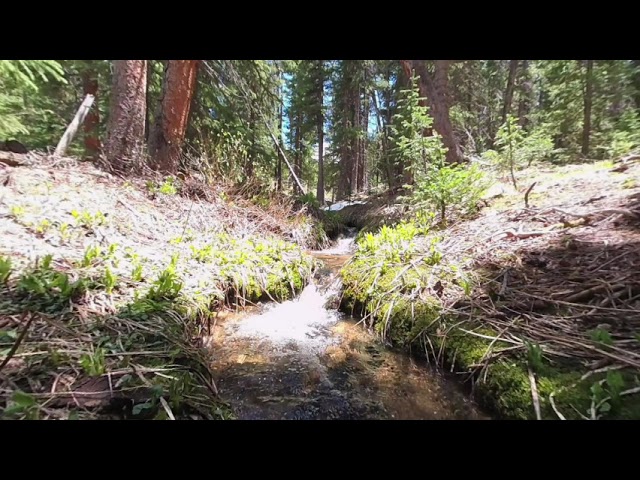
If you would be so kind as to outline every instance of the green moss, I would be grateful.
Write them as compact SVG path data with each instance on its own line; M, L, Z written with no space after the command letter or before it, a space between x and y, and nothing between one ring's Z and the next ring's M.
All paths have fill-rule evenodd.
M424 345L443 352L445 363L455 363L457 370L470 373L475 379L475 390L478 400L500 418L515 419L535 419L529 372L530 351L524 348L491 358L505 348L512 347L512 343L494 339L499 333L477 320L465 320L443 314L438 297L424 295L424 287L433 275L449 288L459 278L440 266L436 256L425 256L426 261L408 263L397 250L412 246L402 242L415 237L406 226L403 231L387 229L384 235L361 235L358 245L358 251L353 259L341 272L344 288L341 307L357 314L368 314L374 330L385 340L396 346L422 351ZM594 375L583 381L579 380L588 370L578 362L551 363L543 357L534 362L536 383L542 419L558 419L548 397L553 393L556 407L566 419L578 419L588 415L592 402L592 385L607 379L605 373ZM626 395L611 404L610 412L601 412L601 418L640 418L640 395ZM623 376L624 388L632 388L640 383L631 373L625 372ZM490 361L487 371L480 368L488 357Z

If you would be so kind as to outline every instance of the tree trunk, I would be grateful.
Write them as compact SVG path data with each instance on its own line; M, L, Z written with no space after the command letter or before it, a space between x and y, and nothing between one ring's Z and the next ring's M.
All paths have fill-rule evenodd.
M321 60L318 61L317 82L317 123L318 145L318 172L317 195L317 199L320 205L324 205L324 163L323 159L324 149L324 117L323 110L324 88L324 62Z
M420 91L421 95L426 94L430 107L430 115L432 116L434 128L438 134L442 137L442 141L447 150L446 157L447 163L461 163L463 160L458 141L455 135L449 114L448 89L448 73L451 61L449 60L436 60L433 74L429 74L424 60L412 60L414 61L402 60L403 68L410 71L413 70L420 76Z
M324 130L323 126L322 115L321 114L320 121L318 128L318 173L317 194L317 198L320 204L324 205L324 148Z
M584 115L582 139L582 155L586 157L589 153L589 146L591 126L591 114L593 90L593 60L587 60L586 63L585 82L584 101Z
M178 166L188 122L191 103L196 84L198 60L169 60L165 69L161 98L159 108L155 118L154 125L149 136L149 148L151 157L150 164L151 168L165 173L176 174L178 170Z
M146 108L146 89L147 77L146 60L114 60L114 68L112 94L105 147L107 159L114 170L123 172L132 167L139 166L144 149L144 135Z
M250 133L250 139L251 141L247 161L245 164L245 174L247 179L251 179L253 176L255 155L256 149L255 147L256 143L256 135L255 131L256 127L255 122L255 116L254 109L250 107L249 129Z
M636 109L640 110L640 60L632 60L631 62L633 66L632 83L634 90L633 97Z
M360 144L361 140L360 135L361 121L360 98L359 90L353 86L351 94L352 102L351 107L353 118L352 124L354 130L351 136L352 139L351 144L352 164L353 168L351 174L351 181L352 189L351 194L357 194L361 189L360 181L361 177L360 173L362 160L361 159L361 153Z
M145 141L148 145L149 138L151 120L150 117L150 111L152 103L150 96L150 84L152 83L153 67L153 60L147 60L147 75L146 94L145 92L146 100L145 123L145 136L144 134Z
M277 149L278 157L276 167L276 187L277 191L282 191L282 166L283 156L281 150L283 148L284 144L283 119L283 111L282 102L280 102L279 111L279 125L278 129L280 133L279 134L280 148Z
M84 96L91 94L95 98L94 107L90 109L85 118L83 126L84 136L85 158L88 160L94 160L98 158L100 152L99 129L99 112L97 95L98 91L98 80L96 71L92 68L87 68L82 72L83 90Z
M522 62L519 85L520 97L518 108L518 114L519 124L522 128L526 128L528 126L529 122L528 116L531 108L531 99L533 91L533 87L529 70L529 60L523 60Z
M302 146L301 131L302 126L301 115L299 112L296 117L295 132L295 146L294 169L295 173L298 178L301 179L302 161L302 154L301 150ZM297 184L294 184L294 191L297 195L301 195L301 190Z
M361 126L362 134L360 146L360 158L361 162L360 169L360 185L361 191L367 191L369 187L367 152L368 142L368 132L370 101L368 93L365 88L361 102L362 109L361 118Z
M518 60L510 60L509 67L509 71L507 83L505 92L503 109L502 116L502 123L506 122L507 116L510 114L514 90L516 74L517 72Z

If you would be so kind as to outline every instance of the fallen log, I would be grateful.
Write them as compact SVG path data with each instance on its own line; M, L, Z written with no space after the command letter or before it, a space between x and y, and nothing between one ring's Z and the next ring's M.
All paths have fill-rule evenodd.
M29 164L29 158L27 154L22 154L14 153L10 152L0 151L0 162L13 167L25 165Z

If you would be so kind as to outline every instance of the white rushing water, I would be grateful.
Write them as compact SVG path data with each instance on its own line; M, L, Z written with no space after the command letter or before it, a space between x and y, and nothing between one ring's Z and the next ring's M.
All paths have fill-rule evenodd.
M322 279L320 286L313 279L297 298L278 304L269 304L262 313L243 318L237 325L234 335L242 337L251 337L267 340L275 345L295 343L299 347L306 347L314 349L326 347L333 342L330 333L330 328L340 319L340 314L334 309L326 308L328 300L338 294L341 287L340 277L335 272ZM313 253L320 257L330 255L348 255L354 251L355 228L345 236L338 239L334 247Z
M326 301L333 292L331 288L323 293L312 281L303 291L298 298L278 304L269 305L263 313L244 318L239 324L235 334L239 336L250 337L257 337L268 340L274 344L288 344L293 342L301 346L320 348L330 343L329 332L328 328L336 323L339 319L339 313L335 310L329 310L325 308Z

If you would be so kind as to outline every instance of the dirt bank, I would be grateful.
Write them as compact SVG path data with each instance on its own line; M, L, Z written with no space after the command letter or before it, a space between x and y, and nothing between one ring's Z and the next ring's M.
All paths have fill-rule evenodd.
M640 418L637 378L639 371L640 284L636 273L640 263L640 165L603 162L595 164L531 169L520 176L536 183L524 206L524 190L516 193L505 186L474 219L457 223L444 230L421 231L404 226L362 240L356 257L343 271L345 290L343 309L365 315L366 320L386 341L422 352L432 362L451 366L471 382L477 398L503 418Z

